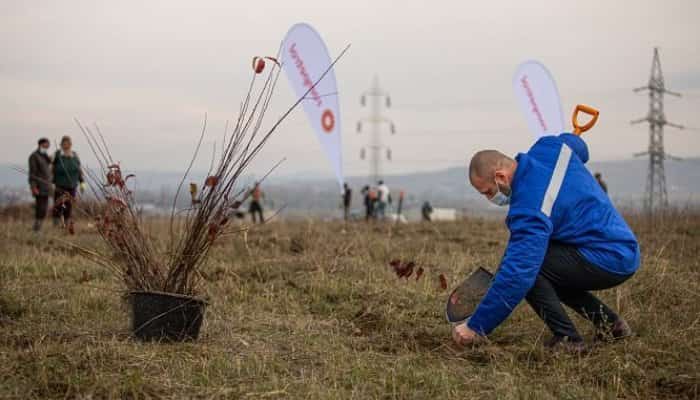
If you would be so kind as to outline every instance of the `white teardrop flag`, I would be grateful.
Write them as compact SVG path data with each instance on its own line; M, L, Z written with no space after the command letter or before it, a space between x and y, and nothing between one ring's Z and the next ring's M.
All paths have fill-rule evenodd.
M543 136L556 135L564 132L564 118L559 93L555 82L551 74L544 65L537 61L527 61L519 65L513 78L513 87L520 106L527 120L530 129L536 139Z
M330 66L332 62L326 46L322 39L316 30L308 24L300 23L291 27L282 43L281 58L282 66L296 95L300 97L314 87L303 101L303 107L316 134L332 166L341 189L343 184L342 153L341 128L336 78L333 69L313 87L314 84Z

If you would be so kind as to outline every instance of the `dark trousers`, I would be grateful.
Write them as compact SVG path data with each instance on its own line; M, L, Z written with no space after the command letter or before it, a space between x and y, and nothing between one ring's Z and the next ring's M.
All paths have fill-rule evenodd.
M35 195L35 219L41 221L46 217L48 211L49 195Z
M72 205L73 201L76 196L76 189L63 188L56 186L54 193L54 199L53 218L59 220L62 216L65 223L67 223L70 219L72 214Z
M588 262L575 247L556 242L550 242L545 258L534 285L528 293L526 299L530 305L545 323L555 336L567 337L571 340L578 341L582 339L566 312L562 303L592 322L597 328L602 329L610 326L618 320L618 315L588 291L606 289L619 285L633 275L619 275L610 273Z
M253 200L250 204L249 212L251 213L251 217L254 224L256 221L256 213L259 217L259 223L263 223L264 222L263 211L262 207L259 201Z
M372 200L368 200L365 202L366 212L366 220L368 221L373 218L374 218L375 214L374 205L374 201Z
M45 218L47 214L48 209L49 195L34 195L35 201L35 219L33 227L33 231L39 231L41 227L42 223Z

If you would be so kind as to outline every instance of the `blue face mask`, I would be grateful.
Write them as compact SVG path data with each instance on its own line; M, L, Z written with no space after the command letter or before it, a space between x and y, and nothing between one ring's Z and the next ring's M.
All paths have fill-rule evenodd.
M497 191L489 200L490 201L494 204L498 206L505 206L510 204L511 197L511 193L507 195L502 192L501 193L500 187L496 181Z

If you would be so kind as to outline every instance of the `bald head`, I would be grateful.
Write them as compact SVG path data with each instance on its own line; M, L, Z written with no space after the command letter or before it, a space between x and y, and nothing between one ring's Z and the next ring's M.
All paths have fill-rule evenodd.
M516 161L500 152L496 150L483 150L476 153L472 158L469 167L469 178L470 182L475 189L488 198L491 198L501 187L506 192L510 193L510 185L517 165Z
M500 152L496 150L483 150L474 154L470 162L469 171L470 180L476 177L481 178L485 178L493 176L496 170L513 166L514 160Z

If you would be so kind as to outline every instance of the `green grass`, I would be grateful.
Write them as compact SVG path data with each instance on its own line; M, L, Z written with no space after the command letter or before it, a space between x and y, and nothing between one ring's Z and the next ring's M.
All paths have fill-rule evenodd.
M446 293L439 288L437 274L444 273L453 287L478 265L495 269L508 237L502 222L476 219L431 225L414 224L397 227L315 222L273 223L220 241L206 266L204 294L210 301L199 341L181 344L140 343L129 337L129 315L118 281L55 238L61 233L48 229L42 238L33 238L27 222L3 221L0 228L0 398L216 398L555 399L659 399L700 397L700 215L675 215L664 221L631 220L642 244L644 259L640 272L617 290L602 292L602 297L621 312L638 334L629 340L594 347L586 356L551 354L542 349L542 342L548 335L543 325L526 305L521 305L507 321L491 335L489 344L463 351L452 346L449 327L443 316ZM386 265L391 258L413 259L427 270L422 280L399 281ZM100 246L95 234L83 223L73 241ZM589 339L593 332L588 323L575 320ZM153 223L153 235L164 235L162 224Z

